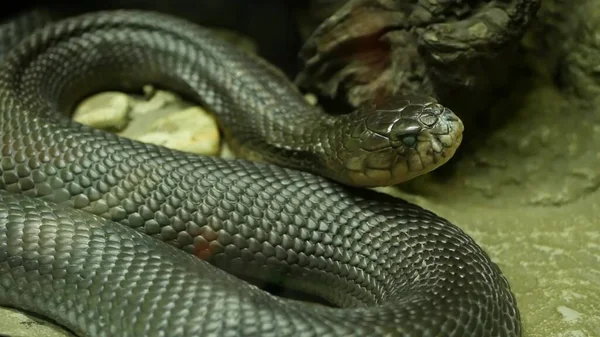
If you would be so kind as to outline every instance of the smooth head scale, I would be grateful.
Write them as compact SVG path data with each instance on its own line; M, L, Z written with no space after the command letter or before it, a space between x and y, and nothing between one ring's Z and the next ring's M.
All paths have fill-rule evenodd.
M434 99L426 96L408 95L396 95L380 100L366 103L350 115L350 120L354 120L339 147L338 155L343 173L338 175L343 182L354 186L373 187L394 185L431 171L445 163L451 158L462 141L463 123L451 110L441 105Z

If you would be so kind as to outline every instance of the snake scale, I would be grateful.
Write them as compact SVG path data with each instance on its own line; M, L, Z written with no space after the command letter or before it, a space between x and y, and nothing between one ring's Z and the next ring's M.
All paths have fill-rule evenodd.
M521 330L519 312L507 281L485 252L457 226L416 205L356 186L374 186L405 180L439 166L449 158L460 141L462 124L451 111L431 100L416 96L398 96L373 102L349 114L332 117L307 104L301 94L284 76L259 58L245 54L197 25L163 14L131 9L83 14L41 27L7 53L0 72L0 171L0 304L32 312L54 321L80 336L473 336L520 336ZM75 103L87 95L106 89L132 90L150 82L178 92L210 108L238 155L259 160L231 160L193 155L130 140L73 122L68 116ZM277 297L235 276L250 277L324 298L331 306Z

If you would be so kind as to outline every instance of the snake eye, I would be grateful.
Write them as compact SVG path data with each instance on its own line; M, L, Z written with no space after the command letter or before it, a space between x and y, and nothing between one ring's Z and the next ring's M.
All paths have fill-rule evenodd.
M417 145L418 139L419 134L421 130L421 126L413 121L404 121L404 123L399 123L394 126L394 130L390 135L391 141L399 146L402 145L408 147L413 147Z
M401 139L404 145L411 147L412 147L416 144L417 140L417 137L414 135L406 135L401 138Z

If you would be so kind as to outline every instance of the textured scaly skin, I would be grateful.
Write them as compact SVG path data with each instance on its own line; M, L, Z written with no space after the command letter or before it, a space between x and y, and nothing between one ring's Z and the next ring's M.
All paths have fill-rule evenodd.
M505 277L480 247L459 228L420 207L376 193L346 187L316 175L271 165L191 155L129 140L75 123L64 114L77 100L90 93L109 88L132 88L155 81L209 105L224 126L240 117L249 131L265 122L267 127L281 119L258 114L258 122L249 121L251 115L278 104L289 122L295 109L306 107L271 70L245 56L201 28L162 15L138 12L109 12L79 17L48 27L19 46L7 59L0 73L1 186L0 201L0 304L39 313L83 336L520 336L521 327L516 303ZM318 295L343 308L333 308L277 298L216 268Z

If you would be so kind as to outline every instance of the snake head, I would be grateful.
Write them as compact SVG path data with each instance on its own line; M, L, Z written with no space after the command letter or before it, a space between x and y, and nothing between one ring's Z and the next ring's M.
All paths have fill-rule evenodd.
M463 123L453 112L430 97L413 95L395 95L381 100L365 103L350 115L350 119L354 121L339 149L338 158L341 162L346 183L356 186L371 187L395 185L431 171L445 163L451 158L462 141Z

